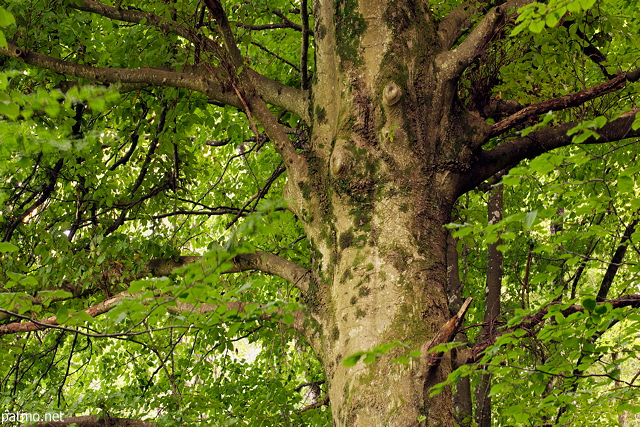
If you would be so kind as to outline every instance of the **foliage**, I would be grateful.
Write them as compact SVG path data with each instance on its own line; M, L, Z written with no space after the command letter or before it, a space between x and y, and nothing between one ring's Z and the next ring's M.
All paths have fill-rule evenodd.
M1 327L37 319L51 326L0 337L0 406L6 412L85 414L152 420L160 425L330 425L330 410L318 403L328 393L319 361L293 326L305 309L300 291L280 278L254 271L231 271L238 256L262 250L309 268L312 253L298 218L288 211L282 193L287 174L279 155L260 124L234 106L222 106L202 94L183 88L128 83L105 85L65 76L3 56L0 78L0 284ZM628 87L567 110L546 112L519 126L515 133L522 137L561 122L571 122L572 144L518 164L504 173L504 217L496 224L487 223L487 191L497 180L466 193L458 200L450 228L456 241L464 296L477 301L466 317L466 339L481 344L488 245L498 242L504 261L499 334L477 361L454 371L435 393L469 375L474 386L482 374L491 373L495 425L611 425L638 412L638 309L604 301L638 292L640 230L633 228L640 211L639 148L637 139L586 145L606 125L637 106L638 85ZM507 36L491 44L493 62L481 57L458 82L461 104L471 105L479 88L490 87L491 96L527 105L573 93L602 82L603 75L638 67L639 13L634 2L553 0L525 5ZM179 35L150 26L114 20L68 7L75 1L6 1L0 9L0 46L18 40L28 49L81 64L109 67L184 69L205 62L210 69L222 65ZM224 4L244 59L256 72L300 88L300 3L277 0ZM203 6L184 2L106 2L133 12L143 8L219 42ZM371 363L390 353L399 364L413 364L423 353L397 340L344 357L343 366ZM307 125L293 112L269 106L299 151L304 148ZM159 258L177 264L171 272L153 278L148 265ZM618 247L626 247L626 255L610 284L606 274ZM596 65L584 55L585 46L595 46L612 60ZM455 5L433 1L435 13L445 16ZM115 298L113 305L98 316L87 311ZM180 256L202 256L195 262L182 265ZM449 351L461 345L448 343L430 350ZM536 324L530 319L542 310L548 310ZM312 45L308 68L314 70Z

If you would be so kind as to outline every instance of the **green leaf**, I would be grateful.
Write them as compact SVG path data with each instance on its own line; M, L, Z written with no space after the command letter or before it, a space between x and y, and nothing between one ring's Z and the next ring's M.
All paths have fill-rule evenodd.
M529 164L529 168L534 171L542 175L545 175L550 172L556 169L556 165L549 160L551 159L550 155L544 155L536 158L532 160Z
M365 353L363 352L357 352L343 359L342 364L346 367L351 367L356 365L359 360L363 357Z
M466 345L463 343L454 341L452 342L442 343L437 345L433 347L428 350L429 353L438 353L447 352L451 350L452 349L460 347ZM417 352L413 352L411 353L415 353ZM416 353L420 353L422 352L418 352Z
M634 191L634 181L632 177L624 175L620 175L622 176L619 176L617 182L617 186L618 190L622 193L629 193Z
M473 228L471 227L463 227L453 232L453 236L456 238L460 238L468 235L473 232Z
M25 285L23 286L35 287L39 284L38 280L35 277L31 276L26 276L21 280L21 284Z
M567 3L567 7L568 11L572 13L576 13L581 11L581 6L579 2L577 1L569 1L571 2Z
M134 294L140 292L145 286L148 282L145 280L135 280L133 281L132 281L128 289L128 293Z
M363 363L368 364L373 363L376 359L376 355L372 353L369 353L368 355L367 353L363 360Z
M6 27L15 23L16 22L14 16L4 8L0 6L0 27Z
M596 1L597 0L578 0L579 3L583 11L584 9L585 11L590 9L595 5Z
M105 111L106 107L106 102L104 98L100 97L97 97L90 100L89 101L89 107L97 112L101 112Z
M545 27L545 21L541 20L535 20L530 23L528 29L533 33L540 33Z
M582 304L585 309L589 311L593 311L595 309L596 305L596 299L592 297L588 297L582 300Z
M18 250L19 248L15 245L9 242L0 242L0 253L14 252Z
M282 322L288 325L292 325L294 323L295 319L295 318L291 313L287 313L281 318Z
M528 212L525 216L525 220L524 225L525 229L531 229L534 223L537 216L537 210L533 210L535 211Z
M601 128L608 123L606 117L602 116L598 116L593 120L594 126L597 129Z
M558 24L559 20L559 17L554 13L550 13L545 16L545 22L548 27L554 27Z
M612 309L612 307L610 303L603 303L605 304L600 304L595 308L594 313L598 314L599 315L603 315L605 314Z
M527 333L527 331L522 329L517 329L513 332L513 336L518 338L521 337L525 336Z

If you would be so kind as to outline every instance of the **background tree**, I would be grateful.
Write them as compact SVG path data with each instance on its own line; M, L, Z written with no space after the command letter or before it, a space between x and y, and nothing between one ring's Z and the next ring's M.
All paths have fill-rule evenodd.
M627 421L638 407L635 326L640 298L637 293L637 140L640 122L636 117L639 13L634 2L580 0L483 2L341 1L292 2L275 0L242 3L159 1L152 3L36 0L3 3L1 134L2 202L1 233L2 403L7 413L62 411L79 425L93 425L105 417L122 425L229 425L328 425L418 425L443 426L480 424L597 425Z

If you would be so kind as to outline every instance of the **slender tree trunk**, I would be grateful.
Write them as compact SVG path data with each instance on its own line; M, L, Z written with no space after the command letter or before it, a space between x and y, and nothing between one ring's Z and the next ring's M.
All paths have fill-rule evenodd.
M448 236L447 255L448 291L448 295L450 314L453 315L459 310L463 302L463 298L462 293L464 285L460 279L459 263L459 259L456 239L450 235ZM454 404L454 414L456 422L460 427L470 427L473 419L473 402L471 388L471 384L469 376L461 377L455 387L455 391L453 396ZM454 362L452 369L458 368L465 359L454 349L452 352L452 359ZM466 334L458 334L455 340L467 344L469 343Z
M502 240L498 239L497 241L488 245L488 257L484 319L485 325L480 334L480 339L484 339L496 333L495 322L500 313L501 297L501 288L503 269L502 263L503 259L502 253L497 249ZM476 389L476 420L478 427L491 427L491 399L490 395L491 383L491 374L482 374ZM503 186L500 184L489 191L488 210L488 224L494 224L500 221L503 215Z

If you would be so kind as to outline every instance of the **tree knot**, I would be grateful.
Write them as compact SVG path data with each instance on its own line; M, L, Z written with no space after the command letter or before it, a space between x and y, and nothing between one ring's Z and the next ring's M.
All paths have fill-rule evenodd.
M386 105L391 106L395 105L400 99L402 95L402 91L400 87L396 83L392 81L387 84L383 91L383 95L384 101Z

